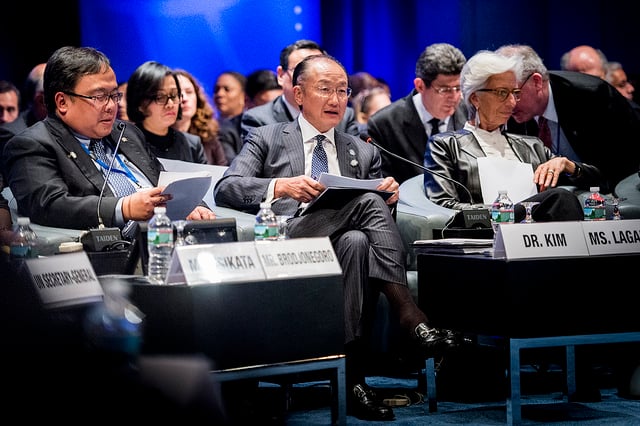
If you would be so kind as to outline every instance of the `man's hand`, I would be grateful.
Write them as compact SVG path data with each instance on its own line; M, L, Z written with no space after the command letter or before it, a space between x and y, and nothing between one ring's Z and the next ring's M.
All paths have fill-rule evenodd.
M399 199L399 185L393 177L386 177L376 189L386 191L395 193L385 201L389 205L396 203Z
M198 206L185 218L188 220L212 220L216 218L215 213L209 209L203 206Z
M152 217L156 206L166 206L166 202L174 198L169 194L161 194L165 187L156 187L139 191L127 196L123 198L122 209L124 220L148 220Z
M310 177L305 175L295 176L297 177L285 178L277 178L274 188L274 198L280 198L285 197L292 198L299 202L308 203L319 195L326 187Z

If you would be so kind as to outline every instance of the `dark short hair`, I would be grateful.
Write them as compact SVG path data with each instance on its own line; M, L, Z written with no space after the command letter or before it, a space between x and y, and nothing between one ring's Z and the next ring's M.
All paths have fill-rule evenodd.
M179 94L181 90L176 73L169 67L156 61L147 61L140 65L131 75L128 81L126 94L127 114L130 120L139 125L146 117L139 107L144 107L149 104L163 85L165 77L172 76L176 83ZM178 109L177 120L181 120L182 112L181 103L178 101Z
M276 74L272 70L266 69L260 69L251 73L247 76L246 87L246 93L249 98L252 99L261 92L269 90L282 89L278 82Z
M448 75L456 75L460 74L466 61L464 54L459 49L448 43L436 43L426 47L419 57L416 66L415 73L416 77L420 78L430 87L431 83L436 79L439 74Z
M302 39L295 42L287 46L281 50L279 61L279 65L285 70L289 70L289 57L293 51L304 49L319 50L324 54L328 53L316 42L311 40Z

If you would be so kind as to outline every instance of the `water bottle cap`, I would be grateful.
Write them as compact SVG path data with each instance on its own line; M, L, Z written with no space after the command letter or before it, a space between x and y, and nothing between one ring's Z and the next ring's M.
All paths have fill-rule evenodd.
M166 207L162 206L157 206L155 207L154 208L154 213L157 214L162 213L162 214L166 213Z
M597 186L594 186L590 187L590 192L599 192L600 188Z
M17 220L17 224L20 225L30 225L30 218L28 217L18 217Z
M261 209L266 208L271 208L271 203L269 202L262 202L261 201L260 206Z

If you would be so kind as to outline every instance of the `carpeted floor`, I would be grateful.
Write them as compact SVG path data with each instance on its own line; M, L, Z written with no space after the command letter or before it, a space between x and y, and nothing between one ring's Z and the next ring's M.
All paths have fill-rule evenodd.
M504 388L495 379L495 372L470 376L456 382L457 391L447 386L438 385L438 410L430 414L422 392L424 385L422 371L397 377L373 376L367 378L367 383L375 389L379 396L397 401L406 401L408 405L394 407L395 422L368 422L347 415L347 425L367 424L422 425L506 425L506 409ZM606 378L601 380L601 402L569 403L563 393L563 374L559 367L550 366L542 373L532 366L524 366L521 374L522 412L522 425L626 425L640 425L640 401L619 397L617 391ZM327 425L331 424L330 401L331 390L328 381L321 381L293 384L287 396L283 387L272 383L260 382L258 390L259 407L255 407L259 417L244 416L236 423L241 424L279 425ZM442 371L443 380L453 381L451 377L446 377L446 371Z

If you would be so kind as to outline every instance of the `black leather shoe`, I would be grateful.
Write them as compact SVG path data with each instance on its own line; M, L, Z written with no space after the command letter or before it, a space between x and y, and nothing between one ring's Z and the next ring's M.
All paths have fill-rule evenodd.
M415 335L418 342L424 349L431 350L444 350L459 346L461 342L461 338L458 334L451 330L431 328L424 323L419 323L415 329Z
M349 414L362 420L373 421L390 421L396 419L392 409L383 405L378 400L373 390L365 384L356 384L348 390L348 397L347 406Z

